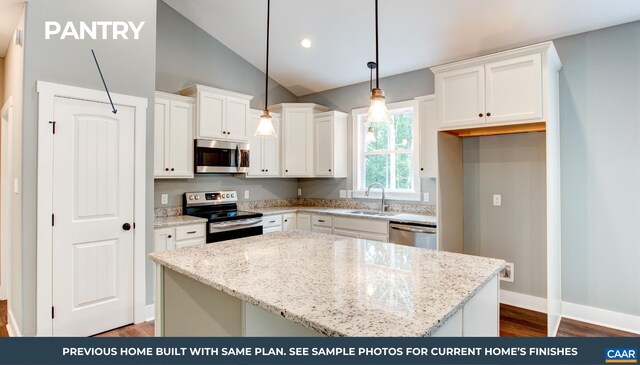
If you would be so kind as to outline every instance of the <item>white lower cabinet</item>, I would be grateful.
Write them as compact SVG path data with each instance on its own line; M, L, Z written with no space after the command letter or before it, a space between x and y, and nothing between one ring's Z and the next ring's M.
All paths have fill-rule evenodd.
M332 225L333 225L331 216L325 215L312 214L311 219L311 231L314 232L328 234L332 234Z
M296 217L297 219L297 230L306 231L311 231L311 214L305 213L298 213Z
M263 234L282 231L282 215L269 215L263 217Z
M297 229L297 224L296 214L294 213L287 213L282 216L282 231L292 231Z
M384 221L376 221L368 219L363 219L339 217L334 217L333 222L333 234L342 236L379 241L388 242L388 222Z
M206 223L199 224L196 224L172 227L160 228L154 230L154 240L155 252L158 252L177 249L187 247L206 244Z

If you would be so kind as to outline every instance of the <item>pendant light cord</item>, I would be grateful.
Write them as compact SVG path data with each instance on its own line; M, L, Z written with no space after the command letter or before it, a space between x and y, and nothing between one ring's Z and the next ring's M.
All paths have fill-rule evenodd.
M270 0L267 0L267 29L266 52L266 59L265 82L265 101L264 110L268 110L268 93L269 71L269 44L270 22Z
M378 0L375 0L375 28L376 48L376 88L380 89L379 88L379 64L378 43Z

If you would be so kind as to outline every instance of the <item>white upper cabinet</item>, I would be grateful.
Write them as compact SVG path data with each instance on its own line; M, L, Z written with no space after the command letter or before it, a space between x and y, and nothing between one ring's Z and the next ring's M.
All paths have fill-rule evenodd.
M314 114L318 112L326 112L328 108L316 104L306 103L285 103L272 106L268 108L275 112L279 112L281 116L282 127L281 131L282 139L282 176L287 177L313 177L314 169Z
M418 102L419 110L420 150L420 174L421 178L436 178L438 169L438 156L437 137L438 129L436 117L437 112L435 94L415 98Z
M436 116L439 130L450 130L454 129L528 123L543 122L549 119L548 111L549 78L543 75L549 75L548 70L560 62L552 42L544 43L431 68L434 73L437 111Z
M195 85L180 91L182 95L192 96L196 97L196 110L195 139L216 139L240 141L244 141L248 140L247 124L249 116L249 106L252 96L237 93L205 86L201 85Z
M333 111L331 112L319 113L314 116L314 145L315 151L314 172L314 176L321 177L347 177L347 114L341 112Z
M247 134L249 135L250 153L250 166L246 177L277 177L281 175L280 170L280 141L281 137L280 120L279 114L275 113L271 113L273 126L277 134L277 138L272 138L256 137L253 135L259 123L260 116L263 111L255 110L250 110L249 122L247 125Z
M166 93L157 92L155 103L154 162L154 177L159 178L190 178L194 177L193 166L193 119L194 99Z

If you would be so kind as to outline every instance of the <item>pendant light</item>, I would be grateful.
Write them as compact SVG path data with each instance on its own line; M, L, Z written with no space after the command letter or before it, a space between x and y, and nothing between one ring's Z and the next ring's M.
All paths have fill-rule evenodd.
M260 116L260 120L256 130L253 136L260 137L273 138L277 137L276 131L273 126L272 119L268 109L268 89L269 75L268 71L269 59L269 41L270 19L270 0L267 0L267 30L266 53L265 85L265 98L263 114Z
M371 125L369 125L365 137L365 142L368 143L375 142L376 140L375 134ZM377 66L376 62L371 61L367 63L367 66L370 70L370 90L372 90L373 89L372 80L373 71Z
M371 89L371 95L370 99L371 103L367 116L367 123L376 122L382 122L391 123L392 119L386 107L384 91L379 88L379 58L378 35L378 0L375 0L375 27L376 49L376 87Z

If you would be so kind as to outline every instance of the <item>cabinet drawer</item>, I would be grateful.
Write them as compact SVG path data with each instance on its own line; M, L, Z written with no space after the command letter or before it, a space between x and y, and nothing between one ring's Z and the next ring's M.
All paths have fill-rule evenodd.
M359 234L356 232L347 230L339 229L334 229L332 233L332 234L345 237L358 238L359 238Z
M181 241L175 243L175 249L185 248L186 247L197 246L206 244L206 242L205 238L196 238L198 239L193 239Z
M282 227L280 226L274 226L270 227L264 227L263 230L263 234L266 234L276 232L280 232L282 231Z
M317 226L313 226L312 228L312 232L327 234L332 234L332 229L329 227Z
M176 241L185 240L189 240L191 239L205 237L206 233L206 224L198 224L194 225L180 226L176 227ZM177 248L177 243L176 246Z
M386 235L378 234L360 233L359 236L359 238L369 240L371 240L383 242L388 242L388 238Z
M264 216L263 219L263 225L265 228L270 227L274 227L283 225L282 224L282 216L280 215L272 215L270 216Z
M332 218L331 216L321 215L312 215L312 225L314 226L331 227L332 225Z
M334 227L339 229L354 230L375 234L388 235L388 222L384 221L377 221L369 219L359 219L349 218L336 217L334 220Z

